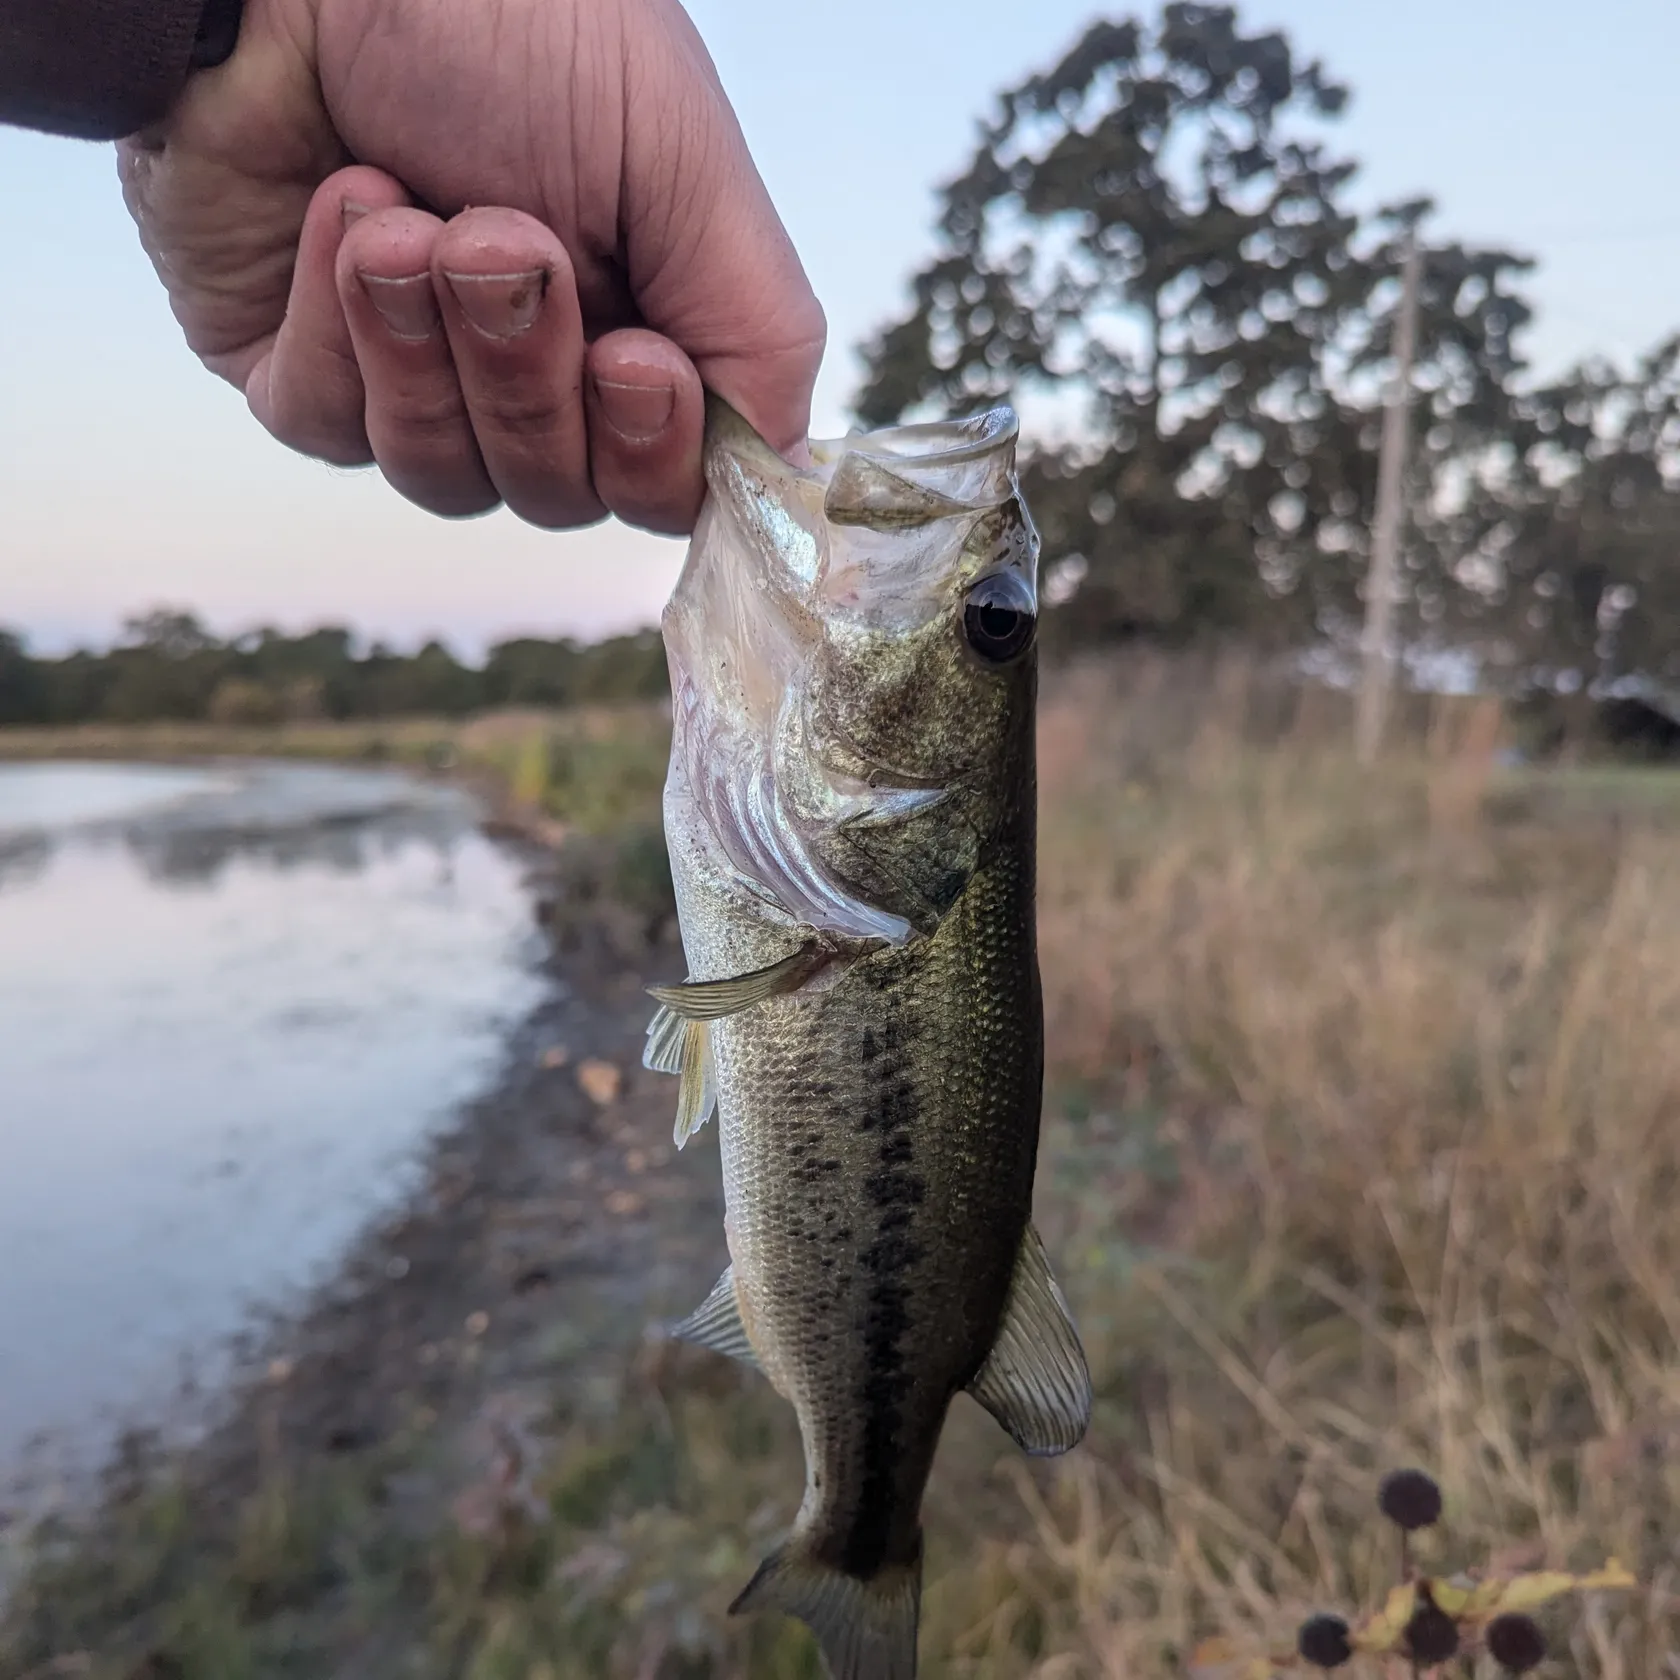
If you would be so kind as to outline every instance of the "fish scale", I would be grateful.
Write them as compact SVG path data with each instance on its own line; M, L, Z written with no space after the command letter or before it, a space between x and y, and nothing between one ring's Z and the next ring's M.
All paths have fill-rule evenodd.
M1083 1353L1030 1221L1042 1084L1042 1011L1034 926L1034 658L1030 644L1036 542L1013 480L1013 416L815 446L816 472L793 470L717 403L708 418L708 501L664 625L675 684L689 707L667 778L666 827L689 980L661 989L647 1061L683 1076L679 1142L717 1105L731 1268L679 1333L757 1365L798 1415L807 1485L788 1540L740 1595L736 1609L781 1608L812 1625L835 1680L907 1680L914 1674L923 1491L952 1398L969 1388L1030 1452L1064 1451L1082 1435L1091 1403ZM766 836L718 830L755 812L786 827ZM775 876L744 873L742 860L775 855ZM844 599L824 595L825 578L845 573ZM800 920L819 903L839 929Z

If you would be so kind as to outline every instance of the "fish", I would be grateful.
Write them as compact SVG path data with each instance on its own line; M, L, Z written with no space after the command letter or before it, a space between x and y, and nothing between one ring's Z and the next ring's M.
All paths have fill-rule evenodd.
M672 689L672 746L662 806L687 978L657 987L643 1063L678 1077L676 1145L718 1116L729 1264L708 1297L671 1332L758 1369L798 1416L806 1484L787 1542L765 1559L730 1610L790 1613L812 1629L833 1680L914 1680L921 1587L923 1493L949 1407L966 1390L1032 1455L1063 1454L1084 1437L1093 1403L1086 1355L1031 1218L1043 1079L1043 1010L1035 931L1035 731L1039 541L1015 473L1019 420L1008 406L961 420L899 426L809 444L810 466L790 464L722 400L709 396L703 457L707 494L662 623Z

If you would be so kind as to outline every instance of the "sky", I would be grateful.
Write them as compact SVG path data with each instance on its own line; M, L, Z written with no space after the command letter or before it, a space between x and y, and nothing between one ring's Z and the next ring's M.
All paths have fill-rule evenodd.
M0 618L44 652L109 640L125 615L162 603L193 607L217 630L339 622L405 647L436 634L470 658L503 633L600 635L654 621L681 563L682 545L609 524L575 534L540 533L503 512L469 522L441 521L406 504L371 471L341 472L286 453L186 351L120 202L110 148L0 130ZM1426 192L1440 204L1435 233L1524 250L1542 265L1530 284L1541 316L1526 345L1541 372L1593 351L1628 358L1680 323L1680 200L1673 174L1680 5L1663 0L1425 0L1387 8L1344 0L1254 0L1241 8L1245 27L1278 26L1355 90L1332 143L1364 163L1354 197L1366 205ZM904 303L907 278L928 254L936 185L963 165L993 91L1058 58L1097 11L1081 0L851 0L840 8L775 0L689 0L760 166L830 319L830 348L817 391L814 431L841 434L858 374L853 348Z

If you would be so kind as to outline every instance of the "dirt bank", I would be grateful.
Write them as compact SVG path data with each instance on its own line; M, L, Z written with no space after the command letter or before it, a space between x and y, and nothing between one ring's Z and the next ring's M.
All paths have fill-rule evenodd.
M698 1302L724 1262L717 1160L709 1139L679 1156L670 1143L674 1083L640 1068L649 981L680 973L680 951L669 919L595 897L574 859L563 882L554 856L526 843L540 917L549 928L548 995L512 1037L498 1082L431 1148L424 1187L408 1207L363 1238L333 1281L295 1318L254 1334L210 1435L185 1457L167 1457L137 1437L126 1441L109 1473L97 1517L43 1534L0 1636L0 1674L142 1676L457 1672L448 1635L437 1636L418 1560L436 1543L481 1543L493 1560L517 1523L526 1483L573 1423L612 1413L628 1379L664 1357L656 1328ZM347 1613L348 1574L366 1573L387 1614ZM351 1542L359 1553L355 1570L340 1570L333 1554Z

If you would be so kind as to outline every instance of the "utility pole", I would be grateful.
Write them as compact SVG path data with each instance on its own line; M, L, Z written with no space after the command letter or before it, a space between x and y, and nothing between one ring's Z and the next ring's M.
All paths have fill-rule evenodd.
M1417 331L1417 312L1422 256L1415 232L1408 236L1402 267L1402 294L1395 332L1395 373L1386 401L1380 448L1377 496L1366 590L1365 620L1362 641L1362 675L1356 722L1356 747L1361 763L1371 763L1380 745L1395 673L1393 634L1404 477L1408 444L1408 422Z

